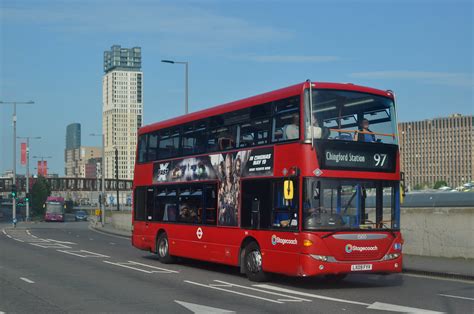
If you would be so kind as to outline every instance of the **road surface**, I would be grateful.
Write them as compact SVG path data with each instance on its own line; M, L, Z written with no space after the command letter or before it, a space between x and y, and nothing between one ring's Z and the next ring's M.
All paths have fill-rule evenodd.
M66 312L161 313L390 313L410 312L415 313L472 313L474 305L474 282L401 274L385 276L377 275L352 275L339 284L331 284L316 278L291 278L276 276L269 282L262 284L250 282L233 267L188 260L183 260L171 265L160 264L154 255L131 247L129 239L100 233L89 229L87 222L68 222L64 223L41 223L22 225L13 230L6 224L0 225L0 313L62 313Z

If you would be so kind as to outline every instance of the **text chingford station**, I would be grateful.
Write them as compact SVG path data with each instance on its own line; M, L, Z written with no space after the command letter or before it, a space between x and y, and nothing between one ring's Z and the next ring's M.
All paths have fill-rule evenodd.
M336 163L343 162L352 162L365 163L365 156L361 155L355 155L351 153L338 153L326 152L326 160L335 161Z

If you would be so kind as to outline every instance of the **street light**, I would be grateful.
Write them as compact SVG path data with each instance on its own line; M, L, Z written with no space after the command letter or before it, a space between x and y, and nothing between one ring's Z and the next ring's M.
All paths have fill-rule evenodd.
M26 221L29 221L30 216L30 212L29 203L30 203L29 198L29 175L30 177L29 170L29 140L32 139L41 139L41 137L37 136L39 137L16 137L19 139L26 139L26 195L28 199L26 201Z
M13 106L13 114L12 118L13 124L13 174L13 186L16 186L16 123L17 119L16 112L16 105L19 104L34 104L34 101L21 102L13 101L8 102L0 101L0 104L12 104ZM16 227L16 200L17 199L13 198L12 203L12 222L14 227Z
M177 64L184 64L185 66L185 114L188 114L188 62L184 61L163 60L162 60L160 61L164 63Z
M105 156L105 143L104 134L102 133L91 133L90 136L100 136L102 139L102 151L101 172L101 189L102 189L100 202L101 210L101 221L103 227L105 223Z

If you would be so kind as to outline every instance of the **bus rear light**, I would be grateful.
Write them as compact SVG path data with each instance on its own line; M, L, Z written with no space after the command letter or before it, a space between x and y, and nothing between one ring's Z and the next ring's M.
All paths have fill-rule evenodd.
M311 258L312 257L317 260L327 262L329 258L328 256L317 255L311 254Z
M393 254L388 254L383 257L383 260L392 260L397 258L401 255L398 253L391 253Z
M310 240L307 239L303 240L303 246L305 247L309 247L313 245L313 242Z

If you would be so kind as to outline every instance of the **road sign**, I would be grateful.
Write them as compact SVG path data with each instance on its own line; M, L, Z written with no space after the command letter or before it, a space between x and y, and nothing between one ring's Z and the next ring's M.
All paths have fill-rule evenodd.
M101 210L100 209L96 209L95 211L95 215L98 216L102 215L101 214Z

